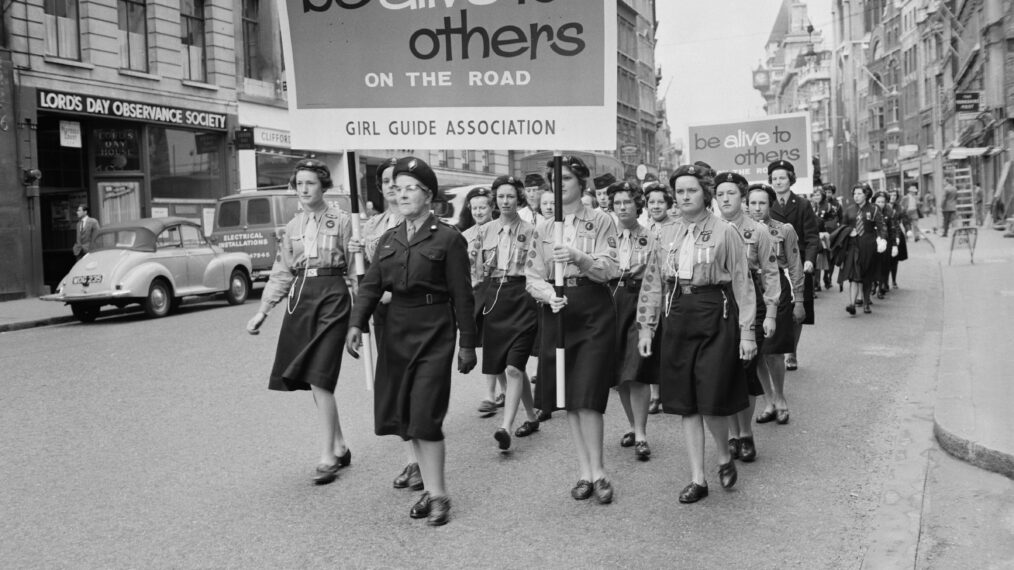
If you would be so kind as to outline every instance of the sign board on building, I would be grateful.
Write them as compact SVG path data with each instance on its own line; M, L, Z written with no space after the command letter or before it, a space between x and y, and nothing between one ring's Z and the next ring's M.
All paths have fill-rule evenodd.
M61 147L74 148L82 148L82 134L80 122L74 121L59 121L60 143Z
M220 135L216 134L210 134L202 133L195 135L195 142L196 152L199 154L206 154L218 151L219 149L219 145Z
M249 129L244 128L236 131L234 136L234 140L237 150L254 150L256 146L255 141L254 131Z
M418 0L294 0L278 3L282 25L293 147L318 150L412 148L429 149L452 148L514 149L527 148L590 150L615 147L617 20L615 0L563 0L443 0L437 2Z
M288 131L258 127L253 128L254 143L259 146L280 148L291 149L291 133Z
M966 92L959 92L955 93L955 111L960 114L977 114L981 111L980 98L980 92L976 91L970 91Z
M795 113L713 124L693 125L689 127L689 162L704 161L718 171L735 171L751 181L767 181L767 165L778 160L786 160L793 165L797 178L797 184L792 188L798 192L809 193L812 188L812 144L809 113Z
M210 130L225 130L227 115L219 113L193 110L144 102L138 102L74 93L37 89L37 106L39 110L44 110L139 121Z

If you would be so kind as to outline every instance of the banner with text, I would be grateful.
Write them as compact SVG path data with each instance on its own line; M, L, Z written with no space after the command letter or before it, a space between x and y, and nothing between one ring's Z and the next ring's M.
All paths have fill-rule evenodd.
M438 149L459 148L510 149L526 148L592 150L616 147L616 2L607 0L290 0L280 3L293 147L321 150L405 148Z
M689 126L689 158L691 162L701 160L708 163L718 172L733 171L742 175L751 182L767 182L767 165L778 160L786 160L792 164L798 178L793 190L807 195L812 189L812 144L809 115L805 113L794 113L725 123Z

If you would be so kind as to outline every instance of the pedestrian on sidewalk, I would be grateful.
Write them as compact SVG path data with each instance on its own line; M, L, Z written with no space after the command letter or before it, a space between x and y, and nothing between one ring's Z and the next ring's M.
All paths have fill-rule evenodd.
M269 384L270 390L289 391L311 390L316 405L320 434L320 459L312 479L315 484L329 484L337 478L338 470L351 464L351 452L344 439L334 393L341 367L342 353L334 349L345 338L352 300L345 279L348 263L348 243L352 236L350 215L324 201L324 192L334 185L328 167L320 160L306 159L297 163L289 182L289 188L295 191L302 209L288 223L267 283L263 291L260 308L247 324L248 333L257 334L267 316L276 305L284 300L285 310Z
M957 191L955 186L949 181L945 182L942 204L940 208L943 216L943 227L942 236L946 238L956 210L957 202Z
M855 305L861 290L864 313L871 313L870 296L873 282L876 278L876 264L878 250L886 249L886 226L880 211L869 201L873 194L872 190L868 185L860 183L853 186L852 192L854 203L845 210L842 227L838 231L839 237L832 240L833 257L840 266L838 279L839 285L849 281L849 302L845 310L852 315L856 314ZM882 239L883 249L877 241Z
M345 341L346 350L357 359L362 343L362 333L385 291L392 292L390 311L400 317L389 319L379 353L374 395L375 433L379 435L395 435L413 443L425 490L409 512L411 519L425 518L430 526L441 526L449 521L451 504L445 481L446 450L442 425L449 405L455 338L459 338L457 370L464 375L476 366L475 344L477 336L466 241L456 229L438 220L430 211L439 191L438 180L431 167L419 158L408 156L399 159L394 169L399 208L404 220L400 225L384 234L377 246L377 259L370 267L359 286L359 294Z
M93 249L95 236L100 228L98 221L96 219L89 216L89 207L85 204L80 204L76 211L78 217L76 241L73 247L73 253L78 260Z
M924 236L919 226L919 219L923 218L922 208L918 198L918 185L912 184L907 187L907 192L902 201L904 212L907 218L907 224L909 229L912 233L914 241L917 242Z

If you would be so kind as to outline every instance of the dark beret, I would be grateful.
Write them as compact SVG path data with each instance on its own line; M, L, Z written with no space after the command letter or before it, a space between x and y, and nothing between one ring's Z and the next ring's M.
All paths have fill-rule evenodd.
M733 183L739 185L744 185L748 184L747 180L740 174L733 172L724 172L716 175L715 182L716 186L722 183Z
M693 176L701 180L711 175L710 167L705 167L696 164L692 165L684 165L679 167L671 176L669 182L670 188L674 187L676 179L683 176Z
M604 189L617 182L615 176L611 173L607 173L602 175L598 176L593 179L595 189L598 190Z
M376 169L376 180L378 188L382 187L382 182L383 172L388 168L396 166L398 158L394 157L391 157L382 162Z
M522 191L524 187L522 184L521 180L516 177L509 175L505 175L496 178L491 185L492 190L494 191L502 185L506 184L514 186L517 190Z
M715 172L711 165L703 161L697 161L693 164L706 170L706 175L711 175L713 176Z
M530 187L541 186L547 183L542 175L533 173L525 176L524 183L524 187Z
M585 180L590 176L590 170L580 157L570 155L562 155L562 165L569 168L572 173L580 179ZM554 159L550 159L547 163L547 169L551 172L554 167Z
M770 163L767 169L769 177L773 171L778 169L785 170L794 174L796 173L793 166L790 162L783 160L779 160Z
M776 194L773 188L769 185L765 183L754 183L749 186L748 190L748 194L757 191L761 191L765 192L768 196L769 200L769 207L774 205L777 200Z
M402 174L406 174L415 178L435 196L439 189L436 175L430 166L424 160L411 156L398 159L394 171L394 177Z

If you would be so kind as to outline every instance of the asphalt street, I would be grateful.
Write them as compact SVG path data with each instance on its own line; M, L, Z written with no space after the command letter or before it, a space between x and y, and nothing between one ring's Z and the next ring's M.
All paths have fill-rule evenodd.
M707 443L712 496L695 505L680 505L675 498L690 477L678 416L651 415L648 430L654 458L643 464L617 443L627 424L615 394L606 413L606 465L617 492L614 504L605 506L569 498L578 473L564 418L559 412L529 439L515 439L511 453L500 454L492 437L501 417L481 419L475 411L485 389L480 374L456 375L446 424L448 483L453 502L451 523L434 529L407 516L417 493L392 489L391 480L404 464L404 446L397 438L373 436L371 393L366 391L360 363L346 357L337 392L342 423L353 454L352 463L332 485L316 487L309 482L316 460L314 404L308 392L279 394L266 389L282 312L279 307L256 338L243 330L256 305L229 307L222 301L184 306L179 314L153 321L138 314L115 315L90 325L70 324L17 331L0 336L0 458L0 568L312 568L553 567L948 568L975 560L995 560L997 537L1011 537L1014 490L1009 479L981 472L975 482L933 448L926 403L937 358L932 349L941 329L939 273L928 247L921 242L902 266L898 290L873 306L874 314L849 318L837 288L817 298L817 325L804 330L798 371L788 373L787 394L793 419L788 426L756 425L759 461L739 466L739 483L728 493L717 484L715 449ZM978 518L969 502L988 497L988 513L1005 521L999 529Z

